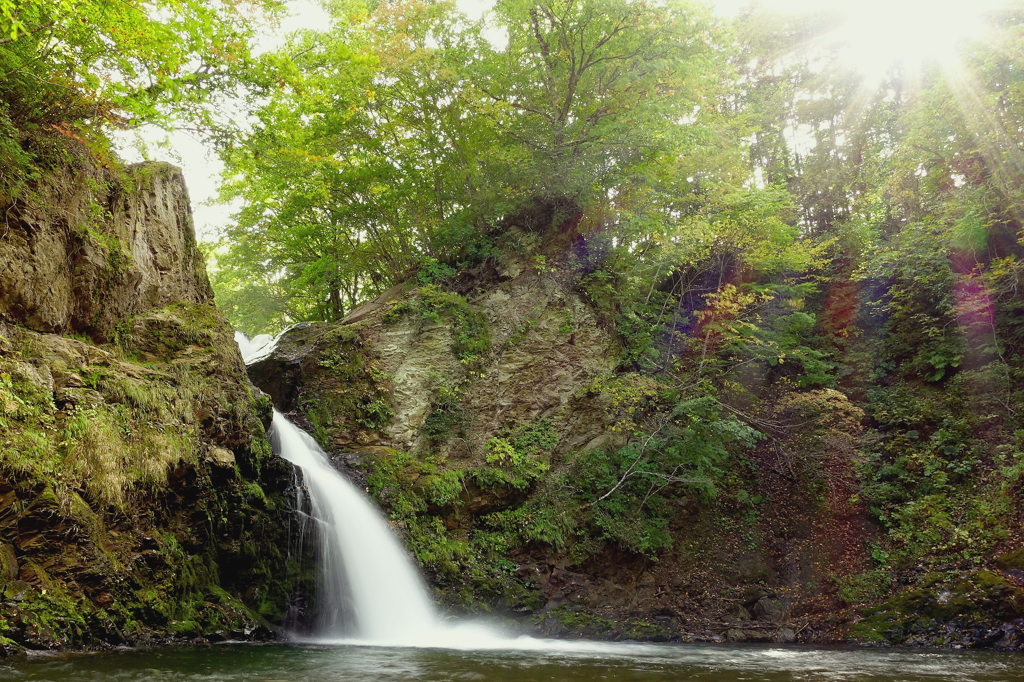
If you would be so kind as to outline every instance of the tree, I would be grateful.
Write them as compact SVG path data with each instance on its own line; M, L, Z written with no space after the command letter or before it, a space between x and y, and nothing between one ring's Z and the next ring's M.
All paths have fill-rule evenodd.
M202 105L214 93L234 86L240 63L247 59L254 15L277 10L281 0L256 0L243 4L229 0L155 0L0 0L0 194L10 197L18 193L46 135L90 141L96 153L106 160L104 126L132 125L145 121L166 121L175 116L204 117Z
M425 259L456 265L480 260L492 252L489 243L502 218L539 204L585 205L595 216L611 210L610 194L626 195L628 183L642 184L694 149L694 131L712 79L712 31L706 15L682 5L666 7L622 1L499 4L492 26L508 32L509 43L500 51L481 37L485 23L471 24L448 2L381 2L371 13L356 5L336 6L337 25L331 32L299 36L283 53L266 58L269 87L254 98L256 125L238 131L223 147L228 171L225 197L244 200L237 225L226 231L218 265L250 273L234 281L272 277L291 301L303 299L301 318L337 319L361 300L408 276Z
M482 174L480 160L488 151L486 121L467 112L469 89L463 66L477 57L480 41L476 31L454 12L452 3L411 2L380 4L371 15L358 5L345 5L332 32L301 34L281 54L268 56L264 62L270 88L253 94L255 125L237 131L222 149L227 168L224 196L244 201L235 225L228 229L217 257L218 267L235 270L234 281L273 280L286 301L290 319L338 319L360 302L404 278L423 257L443 257L456 240L438 237L442 228L475 223L474 211L493 210L481 197L491 191Z
M502 51L491 51L481 65L478 82L483 93L499 107L493 116L509 147L518 148L524 163L517 169L514 189L518 195L550 201L565 199L581 204L604 195L644 163L678 144L678 128L706 103L703 90L710 88L717 65L711 47L715 40L709 15L691 6L678 3L624 2L620 0L504 0L496 5L495 25L508 33L508 43Z

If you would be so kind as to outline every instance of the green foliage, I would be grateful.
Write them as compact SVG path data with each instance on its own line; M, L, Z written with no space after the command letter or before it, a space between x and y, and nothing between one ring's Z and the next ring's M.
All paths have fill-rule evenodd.
M718 36L708 14L690 5L623 2L503 2L478 23L469 22L450 4L409 1L331 5L337 21L329 32L296 34L288 46L263 58L265 85L253 92L254 125L227 131L222 152L226 165L224 199L241 198L242 208L216 248L214 286L236 323L254 327L263 306L267 327L284 318L337 320L359 303L416 272L421 285L449 280L457 271L498 257L503 247L502 220L520 211L553 205L562 221L584 206L596 217L612 207L608 196L630 182L645 187L670 159L719 144L699 139L700 126L679 127L675 122L696 112L701 124L715 123L701 105L712 100ZM508 43L499 51L483 37L488 30L507 33Z
M691 112L702 99L709 75L716 69L715 55L704 47L716 38L707 16L693 6L610 0L588 2L503 0L495 6L494 27L507 31L508 42L503 51L485 53L473 75L478 87L490 98L507 158L518 162L507 165L509 190L516 195L569 200L582 207L601 196L601 192L647 170L646 163L677 144L681 131L667 123Z
M369 492L391 510L393 516L397 518L408 518L426 509L426 503L411 487L411 479L418 477L425 465L406 452L393 451L386 455L373 458L367 482Z
M432 443L442 442L458 432L464 423L465 417L464 411L461 405L462 397L461 383L442 382L438 388L437 393L432 405L432 409L425 419L422 431L423 435Z
M877 601L886 595L892 585L892 579L888 572L880 570L874 570L856 574L848 575L836 580L839 598L848 605L864 604Z
M565 472L557 472L548 476L526 504L512 509L496 512L483 518L482 523L487 528L501 533L517 542L535 542L550 546L559 551L576 546L585 532L584 523L587 513L586 506L575 493L574 480Z
M438 262L436 259L428 256L424 258L419 267L417 274L417 280L422 285L427 285L435 283L439 283L452 278L458 274L457 270L449 265Z
M490 467L473 471L475 480L485 485L507 485L523 490L550 468L544 457L556 446L558 441L551 420L540 418L515 428L499 431L499 435L488 439L486 461Z
M460 470L447 470L428 478L427 487L427 497L432 504L440 506L451 505L457 501L464 489L464 480L465 472Z
M88 154L96 164L111 164L103 127L182 118L209 125L209 96L230 91L245 104L243 123L220 122L217 139L226 166L223 196L240 207L218 243L206 247L218 301L238 326L252 333L302 320L340 320L361 303L399 284L418 287L384 315L450 327L453 352L467 370L437 382L420 453L384 453L372 460L369 488L405 526L419 560L470 600L473 590L514 590L507 556L531 542L582 560L608 543L654 558L671 543L670 521L685 497L707 506L735 504L743 524L757 516L762 493L747 454L769 433L777 462L816 505L853 494L879 520L887 535L872 551L883 567L980 558L1009 537L1024 493L1024 428L1015 408L1024 400L1024 323L1018 139L1024 123L1018 11L995 15L991 42L962 50L963 78L925 67L912 88L898 68L879 83L866 83L816 38L831 28L821 16L788 17L754 7L730 28L689 3L612 0L501 0L481 22L468 21L451 2L328 2L333 21L326 31L293 34L282 48L253 59L246 46L252 30L238 2L222 1L0 0L0 204L24 195L46 169ZM510 260L526 265L521 276L582 292L622 344L617 367L575 398L598 400L612 412L609 433L625 440L553 461L558 429L549 418L508 425L458 465L438 459L446 441L468 435L466 392L491 358L491 329L485 314L459 294L503 277ZM70 506L79 490L92 501L124 508L138 491L157 485L175 458L194 459L204 383L182 378L140 380L97 365L84 372L73 408L59 410L18 363L0 364L0 440L5 468L58 482L51 492ZM317 359L328 383L301 398L318 438L382 428L392 419L388 379L358 351L361 341L348 328ZM167 310L177 321L145 330L155 355L164 358L208 341L209 319L189 306ZM113 273L122 273L131 255L118 240L96 228L105 216L95 213L70 229L104 254ZM881 573L875 570L840 582L840 597L851 603L880 598ZM190 605L173 615L163 597L139 596L186 634L202 620ZM501 501L499 510L473 520L464 503L478 493ZM584 330L568 311L558 332L569 345ZM536 328L527 319L510 336L513 347ZM118 339L125 348L137 340L126 326ZM508 38L499 49L486 38L496 32Z
M238 4L229 1L163 0L146 4L105 0L3 0L0 5L0 71L4 74L0 88L0 170L0 196L6 200L19 195L33 177L73 142L86 142L99 163L111 163L104 126L170 120L176 115L201 120L206 117L204 105L213 93L228 91L235 86L249 55L248 44L254 31L248 20L253 16L274 11L281 5L275 0L260 0L251 4L254 14L243 12Z
M102 506L124 507L135 493L159 488L166 484L168 467L182 461L195 462L198 430L193 418L197 407L193 392L198 386L184 377L166 376L163 380L140 379L101 367L88 367L82 377L90 388L77 389L78 403L58 416L52 396L29 378L28 366L16 362L10 366L21 378L14 380L11 373L0 372L0 420L6 434L0 442L0 464L17 475L51 482L60 499L69 505L75 489L87 490L89 500ZM95 390L108 397L106 403ZM0 358L0 368L7 364Z
M884 360L899 365L901 375L940 381L958 368L967 352L965 340L957 328L954 295L956 280L948 255L948 248L937 226L911 225L902 231L870 268L891 281L884 300L878 302L886 314L885 353Z
M317 338L316 363L322 370L321 381L308 387L300 397L300 406L311 421L315 437L321 442L331 442L335 434L357 429L373 431L383 429L394 415L390 396L391 377L380 369L379 361L365 353L362 339L357 329L351 326L336 326Z
M679 400L667 414L656 433L640 434L626 447L611 453L598 450L582 453L573 460L573 467L578 493L593 509L592 522L604 540L617 542L635 552L651 555L672 543L667 528L673 509L672 499L687 492L703 494L708 500L717 495L721 484L729 475L729 462L736 450L752 447L761 434L734 417L723 415L721 407L713 398L704 396Z
M952 379L947 391L904 384L873 390L869 395L869 413L878 425L878 431L867 435L874 445L864 466L861 497L871 505L871 510L889 531L894 561L902 565L927 556L965 559L982 555L1012 534L1015 504L1019 494L1017 454L1019 447L1014 436L990 411L999 404L1001 388L986 370L963 372ZM987 421L989 432L981 437L976 430Z

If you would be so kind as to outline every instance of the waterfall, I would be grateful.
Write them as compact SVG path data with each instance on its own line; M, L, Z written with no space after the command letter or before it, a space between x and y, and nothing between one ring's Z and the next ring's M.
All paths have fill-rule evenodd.
M244 361L248 363L255 359L256 355L272 344L274 338L267 334L261 334L249 339L243 332L236 330L234 335L234 339L239 348Z
M373 641L406 642L421 638L437 628L437 620L420 578L409 557L393 535L386 521L362 493L330 465L326 455L311 436L295 426L275 409L270 437L275 452L301 469L304 484L308 493L320 549L318 599L321 613L315 635L327 638L355 637Z
M443 624L438 619L414 564L372 502L356 487L331 466L326 454L311 436L291 423L275 408L269 438L275 452L301 470L303 484L309 499L307 522L314 525L319 558L317 595L319 616L314 632L319 640L359 640L363 643L393 644L424 647L497 648L535 646L541 641L523 637L513 640L502 637L487 627L473 623ZM273 351L274 341L258 337L250 341L241 331L235 334L244 359L248 364Z

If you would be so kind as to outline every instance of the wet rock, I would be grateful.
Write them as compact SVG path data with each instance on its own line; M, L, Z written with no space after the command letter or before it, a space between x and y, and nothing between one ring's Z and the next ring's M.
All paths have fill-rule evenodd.
M19 572L19 567L14 547L6 543L0 543L0 586L18 579Z
M3 590L3 595L6 600L14 602L19 602L23 601L32 594L32 586L28 583L20 579L16 579L8 583Z
M218 447L211 447L208 452L208 456L215 465L224 468L233 468L236 462L234 453L226 448Z
M96 391L89 388L59 388L54 393L54 403L62 409L72 409L77 407L86 408L102 405L105 401L102 395Z
M776 597L776 592L762 585L750 585L742 592L741 603L746 609L751 610L758 601L766 597Z
M15 361L10 364L12 378L20 379L29 383L47 393L52 393L54 389L55 385L54 377L48 366L44 365L39 366L25 362L19 362Z
M0 637L0 660L2 660L17 657L23 655L25 651L24 647L11 640L4 637Z
M757 553L748 552L740 555L736 562L736 581L739 583L750 583L769 582L772 576L771 568L765 560L764 557Z
M773 642L775 635L773 631L764 629L744 628L733 628L726 631L725 640L731 642Z
M254 628L246 630L245 635L246 639L253 641L269 641L276 638L275 632L266 625L260 625Z
M1001 555L995 559L995 564L1000 568L1004 570L1024 570L1024 546L1014 551Z
M758 600L755 604L752 610L753 615L757 620L766 621L773 623L780 623L786 620L787 616L787 609L784 603L779 599L765 596Z
M775 632L773 641L777 643L792 643L796 641L797 637L796 631L790 628L781 628Z
M291 592L313 571L311 555L299 578L286 577L288 505L283 496L292 484L292 467L269 452L262 438L261 419L268 401L253 400L228 321L216 310L192 230L187 198L179 171L163 164L132 169L116 182L87 162L76 174L43 180L29 203L9 209L6 235L0 242L0 375L8 377L0 397L0 413L12 403L19 419L4 426L4 447L43 463L29 467L10 458L0 479L0 657L9 640L37 649L165 642L224 628L256 627L255 606L272 618L282 618ZM86 220L90 203L104 210L104 217ZM116 334L118 345L98 346ZM51 332L76 332L77 339Z
M752 614L740 603L733 603L727 607L725 612L728 617L736 621L745 622L753 620Z
M250 381L261 390L271 397L272 404L282 411L288 412L295 408L303 372L314 371L315 363L310 359L310 355L314 350L317 342L327 329L327 325L308 323L299 323L282 332L275 341L255 358L251 358L246 368Z

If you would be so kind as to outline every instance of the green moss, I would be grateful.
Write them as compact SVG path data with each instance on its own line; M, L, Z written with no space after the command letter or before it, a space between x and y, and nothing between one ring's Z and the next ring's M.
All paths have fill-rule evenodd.
M661 625L645 620L635 620L628 623L623 630L624 637L628 639L643 640L662 639L668 637L671 633L668 629Z
M550 451L557 446L558 439L550 419L541 418L516 427L502 429L497 436L491 438L487 443L487 453L485 459L489 467L473 469L473 477L481 486L506 485L522 490L541 477L550 467L548 460Z
M892 582L891 576L887 572L878 570L849 575L834 579L838 587L838 595L846 604L861 604L876 601L887 593Z
M577 636L597 637L611 632L615 627L614 622L588 613L571 606L560 606L545 614L539 614L531 618L532 621L539 624L548 618L552 617L563 626L567 634Z
M1024 546L1014 551L1002 555L996 558L995 562L998 567L1004 570L1024 570Z
M902 643L912 633L929 633L944 637L943 624L955 621L961 625L975 625L984 626L1024 616L1024 591L996 573L982 570L963 578L956 573L942 577L929 575L915 587L862 611L863 618L850 630L850 637L858 641Z
M425 485L427 497L432 504L440 506L452 505L458 501L465 488L464 481L465 471L459 470L447 470L440 473L425 477Z
M16 497L7 508L30 524L39 536L18 550L18 562L31 584L12 582L5 586L19 605L0 619L18 632L76 647L169 633L181 638L225 628L254 628L263 616L281 619L297 583L310 580L313 563L307 553L289 552L284 531L288 506L282 495L291 469L272 454L262 434L258 403L245 381L230 344L230 332L214 309L207 306L176 306L135 321L119 348L89 348L77 342L20 330L0 347L0 466ZM58 357L54 375L82 379L86 387L62 389L59 406L14 347L36 362ZM238 456L238 471L228 475L201 462L196 454L210 445L228 447ZM145 366L128 360L141 355L149 358ZM89 594L100 602L85 598L81 585L89 585ZM247 595L246 604L232 592Z
M370 472L367 478L369 492L390 510L394 518L406 518L426 509L426 503L414 488L413 483L421 474L430 469L429 465L425 464L406 452L395 450L388 450L370 457L369 467Z
M443 601L464 610L487 611L496 602L537 602L536 587L523 584L515 575L516 566L507 558L524 540L522 529L514 524L492 524L485 518L474 525L463 509L468 476L475 474L473 470L449 469L432 458L421 460L406 452L387 450L373 455L368 464L368 485L371 492L406 531L408 544L421 566L441 590Z
M375 431L383 429L393 417L390 393L391 377L381 370L378 361L366 353L357 326L333 327L318 339L315 358L318 365L325 370L314 384L306 387L299 400L299 407L312 423L314 437L321 443L331 443L335 434L348 434L356 430Z
M900 643L904 640L903 631L903 623L910 622L905 619L897 620L895 616L887 613L880 613L863 619L853 625L848 634L849 639L857 642L870 643L881 643L885 642Z
M181 634L190 637L198 636L203 630L202 626L197 622L192 620L175 620L169 622L167 626L167 630L172 633Z
M441 443L460 432L466 421L465 411L462 406L463 390L463 382L448 380L439 382L430 412L426 418L421 432L431 444Z
M465 298L453 292L447 291L435 284L428 284L418 288L416 297L407 299L393 306L384 314L383 319L386 323L395 323L407 314L417 315L421 320L440 325L443 318L451 324L453 341L452 351L470 371L480 370L484 356L491 351L490 326L485 315L468 304Z

